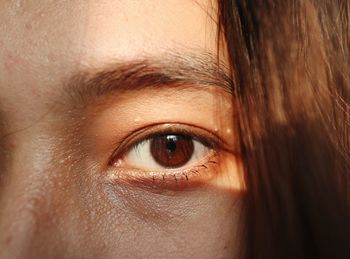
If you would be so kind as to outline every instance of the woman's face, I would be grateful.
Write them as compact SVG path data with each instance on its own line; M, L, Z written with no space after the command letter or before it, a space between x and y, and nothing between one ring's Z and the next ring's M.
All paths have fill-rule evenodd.
M239 241L237 234L241 185L239 179L239 163L234 156L233 112L225 78L217 68L217 42L216 5L208 1L180 0L155 1L110 0L106 1L66 0L6 0L0 2L0 167L0 258L151 258L162 257L201 258L232 257Z

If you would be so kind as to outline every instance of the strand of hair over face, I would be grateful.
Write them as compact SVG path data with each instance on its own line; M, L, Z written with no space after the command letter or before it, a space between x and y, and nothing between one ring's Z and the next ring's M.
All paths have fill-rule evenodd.
M244 166L244 179L247 190L243 214L242 233L246 244L242 246L242 257L249 258L348 258L350 251L348 243L350 239L350 133L349 129L350 113L350 2L345 0L330 1L326 0L246 0L238 1L220 0L219 5L219 50L226 45L231 67L234 98L233 106L236 113L236 130Z

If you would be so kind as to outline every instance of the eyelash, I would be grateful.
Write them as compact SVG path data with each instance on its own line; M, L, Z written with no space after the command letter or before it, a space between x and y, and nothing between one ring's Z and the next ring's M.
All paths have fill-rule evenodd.
M160 125L154 125L143 128L129 135L113 153L110 160L109 164L113 172L109 175L111 181L121 181L134 184L141 184L145 186L173 188L171 187L179 187L185 185L189 185L193 186L197 183L205 183L208 178L215 176L218 165L218 158L221 141L217 136L203 129L191 125L179 124L162 124ZM167 135L169 134L179 134L188 136L204 145L210 149L210 154L205 156L199 164L183 169L165 169L162 171L147 171L136 168L126 168L119 165L126 153L131 150L144 141L160 135Z
M187 187L193 187L200 186L204 184L216 174L218 163L214 158L202 164L196 166L190 169L182 171L176 171L171 173L167 173L141 172L137 170L129 171L127 176L125 178L125 171L120 168L114 171L112 175L109 175L109 182L115 184L125 183L132 186L137 186L149 188L174 189L182 188ZM209 173L207 172L212 171Z

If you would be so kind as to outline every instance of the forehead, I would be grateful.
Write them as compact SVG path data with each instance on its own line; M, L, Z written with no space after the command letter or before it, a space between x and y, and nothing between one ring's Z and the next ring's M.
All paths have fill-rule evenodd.
M19 102L28 107L27 112L31 107L47 102L47 98L51 97L59 92L62 85L62 80L67 77L80 66L98 66L104 62L130 60L147 55L161 56L163 52L174 50L178 51L192 49L200 49L214 53L216 49L216 40L215 5L209 0L168 0L164 1L152 0L133 1L129 0L63 0L59 1L47 0L13 0L0 2L0 96L2 105L13 111Z
M21 58L37 66L49 64L53 65L65 62L75 63L100 61L106 58L127 59L146 54L158 55L170 48L178 48L199 47L209 49L215 49L215 28L212 15L213 6L209 1L179 0L158 1L154 0L132 1L127 0L91 1L81 1L77 0L63 1L34 0L32 1L6 1L1 4L1 23L2 55L6 54L14 56L20 54Z

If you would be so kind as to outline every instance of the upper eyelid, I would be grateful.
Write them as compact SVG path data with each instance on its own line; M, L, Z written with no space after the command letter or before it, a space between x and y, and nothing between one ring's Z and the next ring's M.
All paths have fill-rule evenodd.
M109 164L113 164L113 162L118 154L124 154L127 150L127 148L132 148L134 145L143 140L146 140L154 136L166 133L186 134L190 136L213 149L216 149L222 146L222 140L217 136L211 132L205 129L195 126L186 124L176 123L171 124L167 123L163 123L144 127L138 130L133 131L134 133L129 134L124 140L120 142L117 149L112 154ZM145 132L153 128L153 131L146 133ZM131 142L128 138L134 139ZM133 134L137 134L136 136Z
M196 137L193 133L187 132L178 132L174 131L176 132L161 132L157 133L157 132L148 136L146 135L145 137L138 141L135 141L135 143L130 145L132 147L136 147L145 143L145 142L149 142L152 138L162 135L189 135L193 140L198 141L207 146L210 148L216 148L217 145L214 143L209 142L202 138L200 138Z

